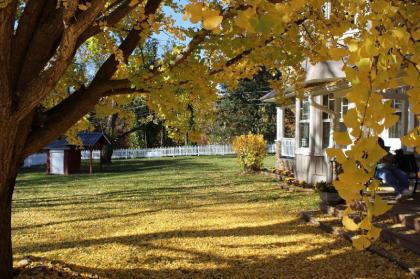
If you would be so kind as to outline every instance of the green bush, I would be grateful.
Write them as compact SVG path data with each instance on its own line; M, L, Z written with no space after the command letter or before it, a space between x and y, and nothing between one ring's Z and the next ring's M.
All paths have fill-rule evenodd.
M266 155L266 149L267 151L266 142L264 139L263 135L255 134L249 134L247 135L242 135L235 138L233 142L233 148L238 157L240 164L241 169L245 172L250 172L257 171L261 169L263 165L263 161Z

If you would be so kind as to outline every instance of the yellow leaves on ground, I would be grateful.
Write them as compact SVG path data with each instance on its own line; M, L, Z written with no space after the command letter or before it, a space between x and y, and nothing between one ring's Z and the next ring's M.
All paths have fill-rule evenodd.
M316 209L318 197L313 193L294 193L281 191L268 175L238 175L235 159L231 157L200 156L193 158L152 158L145 160L119 160L106 167L109 171L88 176L83 174L70 177L46 177L44 173L29 171L19 174L16 186L18 190L14 198L15 207L13 226L17 232L13 234L16 264L23 256L31 255L52 260L62 261L87 278L92 272L100 278L169 278L173 279L194 278L327 278L331 279L348 278L409 278L404 271L388 261L374 254L354 251L346 241L330 236L298 219L296 213L302 210ZM32 190L43 180L42 190L35 197ZM271 166L275 159L271 157L266 166ZM32 274L31 279L46 278Z
M203 21L203 27L208 30L213 30L217 28L222 22L223 18L218 10L213 10L205 6L201 3L191 3L186 6L184 15L183 20L187 20L189 17L192 23L198 23L199 21Z

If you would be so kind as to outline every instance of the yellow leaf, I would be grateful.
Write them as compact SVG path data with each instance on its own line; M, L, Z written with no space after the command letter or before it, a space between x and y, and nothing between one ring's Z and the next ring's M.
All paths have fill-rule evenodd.
M299 9L305 5L306 1L307 0L294 0L290 2L290 5L292 10L295 10Z
M346 49L342 48L332 48L334 49L329 49L329 55L330 55L332 60L340 60L340 59L348 54L348 51Z
M352 238L353 247L354 246L356 250L363 250L371 245L371 243L369 239L365 236L363 235L359 235Z
M404 78L404 81L408 84L413 86L417 86L419 84L420 80L420 76L417 69L413 65L409 64L406 70L406 74Z
M346 156L345 156L343 151L342 149L332 148L328 148L326 151L327 156L331 158L334 158L338 161L336 162L342 163L346 160Z
M346 215L346 216L343 217L342 222L345 228L346 229L351 231L355 231L359 229L359 225L356 224L351 218Z
M188 4L185 9L184 17L184 20L186 20L190 17L191 17L191 21L192 23L196 23L202 20L203 14L203 4L199 3L191 3L193 4Z
M368 191L374 191L378 190L380 186L380 182L379 181L375 179L376 180L374 180L370 183L368 187Z
M362 229L366 230L370 230L372 226L371 217L370 219L367 215L359 224L359 228Z
M347 111L343 118L343 120L347 127L351 128L360 126L360 122L358 120L358 114L356 109L354 108L352 108Z
M340 132L336 131L334 132L333 133L333 137L335 142L340 145L348 145L352 143L352 141L349 136L348 132Z
M371 59L369 58L362 58L354 64L358 65L357 66L359 71L362 72L366 72L370 71L371 67Z
M221 23L223 19L223 17L219 15L215 15L208 17L204 19L203 23L203 27L208 30L212 30L218 27Z
M368 230L368 232L366 236L368 238L372 241L373 241L379 238L380 234L382 230L383 229L378 228L374 226L370 226L372 227Z
M393 126L393 125L397 123L400 118L400 116L399 115L391 114L392 115L388 115L384 118L384 122L383 124L385 128L389 128Z
M348 46L350 52L355 52L359 49L359 45L357 40L352 39L352 40L349 41Z
M251 24L251 17L252 19L255 15L255 11L252 9L250 8L244 11L240 12L239 12L235 20L235 25L250 32L253 32L254 30L254 29Z
M392 206L383 201L382 198L378 195L376 195L375 198L372 208L372 214L375 216L379 216L383 214L393 207Z
M407 146L412 147L420 147L420 126L417 126L406 135L401 138L402 143Z

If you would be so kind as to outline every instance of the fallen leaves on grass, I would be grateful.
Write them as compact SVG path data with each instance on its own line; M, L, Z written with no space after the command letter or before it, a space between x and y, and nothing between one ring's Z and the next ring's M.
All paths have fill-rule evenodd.
M121 171L69 178L53 177L29 173L19 178L13 220L16 261L26 255L33 255L46 261L58 260L71 270L80 274L96 274L101 278L397 278L409 277L406 273L384 259L366 252L356 252L348 243L322 233L316 228L308 226L297 218L298 211L314 209L317 202L317 195L285 192L279 189L269 176L255 175L238 175L235 158L200 157L190 158L140 160L130 161L130 169L125 170L118 161L112 167ZM47 183L37 184L41 179Z

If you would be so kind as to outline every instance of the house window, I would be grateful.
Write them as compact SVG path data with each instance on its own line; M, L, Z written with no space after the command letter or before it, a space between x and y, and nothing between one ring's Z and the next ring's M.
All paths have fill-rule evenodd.
M322 145L323 149L328 147L330 143L331 124L332 118L331 120L331 115L323 111L322 116L323 120L322 127ZM333 94L323 95L323 105L330 110L334 110L335 101L334 96Z
M343 116L347 113L348 109L349 103L347 98L343 98L341 104L341 118L343 118Z
M348 110L349 103L346 98L340 99L335 100L333 94L323 95L323 105L330 110L334 112L335 103L336 101L340 102L340 117L338 129L340 131L344 131L347 129L343 121L343 116ZM330 137L332 126L333 125L331 115L327 113L323 112L322 135L322 147L325 148L329 147L330 143Z
M395 114L399 116L399 118L398 122L391 127L389 129L388 133L389 138L399 138L404 135L403 134L402 112L402 101L400 100L393 100L392 105L392 107L396 110Z
M299 147L305 148L309 147L309 131L310 111L310 104L308 99L305 99L301 101L300 107L299 128Z

